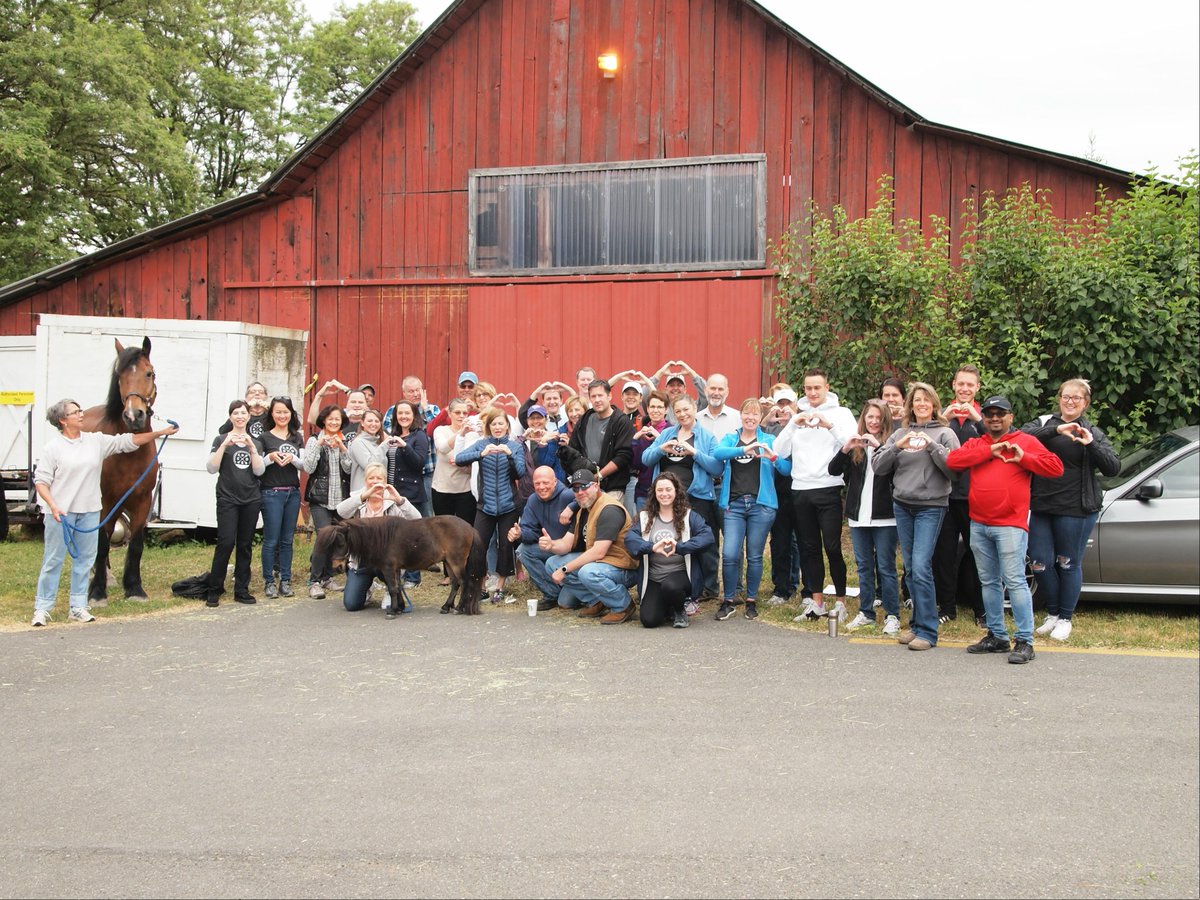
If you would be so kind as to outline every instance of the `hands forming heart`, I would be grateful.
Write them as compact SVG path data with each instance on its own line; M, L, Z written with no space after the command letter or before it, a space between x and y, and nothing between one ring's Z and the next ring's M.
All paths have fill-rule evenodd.
M669 538L664 538L652 546L652 551L666 557L670 557L675 553L676 547L676 540Z
M1093 439L1091 432L1076 422L1068 422L1061 425L1056 429L1059 434L1064 434L1072 440L1085 446L1091 443Z
M1005 463L1018 463L1023 459L1024 453L1023 448L1016 444L1004 441L991 444L991 455Z

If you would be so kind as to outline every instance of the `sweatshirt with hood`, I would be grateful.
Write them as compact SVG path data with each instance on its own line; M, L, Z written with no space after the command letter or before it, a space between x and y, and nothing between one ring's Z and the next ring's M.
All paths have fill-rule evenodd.
M901 425L873 457L872 464L877 474L893 474L893 500L914 507L947 507L953 479L957 475L948 466L946 459L949 452L959 448L958 439L950 428L935 419L923 425L919 424ZM910 448L897 449L895 445L904 435L914 431L925 434L928 444L916 451Z
M857 433L857 419L849 409L840 406L837 394L830 391L823 402L815 408L808 403L807 398L801 398L798 404L798 413L784 426L775 439L773 448L778 457L791 459L791 490L806 490L842 486L844 482L842 475L831 475L828 470L829 463L849 438ZM812 411L820 413L832 427L797 425L796 419Z

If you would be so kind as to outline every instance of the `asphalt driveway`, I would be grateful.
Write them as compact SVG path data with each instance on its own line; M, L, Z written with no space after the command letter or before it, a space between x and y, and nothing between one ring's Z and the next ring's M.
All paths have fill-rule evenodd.
M706 615L685 631L598 625L561 612L530 618L517 608L489 608L481 617L440 616L432 588L415 614L387 622L377 609L348 615L335 600L229 605L174 615L0 634L0 695L6 757L0 792L0 894L5 897L96 896L916 896L1197 897L1200 842L1200 666L1193 660L1043 652L1027 667L946 647L918 655L891 644L862 644L735 619L719 624Z

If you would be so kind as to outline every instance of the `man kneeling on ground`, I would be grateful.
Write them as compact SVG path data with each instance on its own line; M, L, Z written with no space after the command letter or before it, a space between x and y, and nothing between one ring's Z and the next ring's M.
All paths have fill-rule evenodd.
M557 479L554 469L549 466L540 466L533 471L532 482L534 495L528 498L518 523L513 526L508 535L510 541L519 543L516 553L534 584L543 593L536 609L544 611L556 608L562 587L550 578L544 563L552 554L550 550L542 548L538 543L543 537L553 540L564 537L568 527L560 522L561 513L572 501L573 493Z
M571 475L570 484L579 508L570 531L556 540L545 534L539 540L539 546L552 554L545 564L545 571L560 589L558 604L564 608L582 607L578 616L585 618L601 618L602 624L619 624L629 620L635 608L628 588L636 581L637 563L625 547L625 535L633 522L621 501L601 492L596 473L582 468Z

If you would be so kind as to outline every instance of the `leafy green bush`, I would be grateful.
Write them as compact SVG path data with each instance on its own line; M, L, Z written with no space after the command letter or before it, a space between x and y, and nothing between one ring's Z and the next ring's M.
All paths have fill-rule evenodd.
M891 184L881 179L878 202L865 218L850 221L840 206L829 217L813 209L805 233L789 232L775 247L779 272L779 341L770 349L777 372L794 380L813 364L827 369L845 404L855 409L889 375L947 386L959 364L973 362L984 372L984 393L1004 393L1013 401L1019 423L1052 409L1057 386L1066 378L1085 377L1093 384L1093 407L1088 414L1121 446L1139 442L1147 433L1196 422L1200 406L1200 213L1197 156L1184 159L1182 185L1170 185L1151 177L1136 184L1128 196L1114 200L1101 197L1090 215L1068 222L1054 216L1046 194L1022 185L1000 198L986 194L978 210L967 204L961 233L962 263L951 264L950 233L944 221L931 218L926 230L912 219L895 222Z

